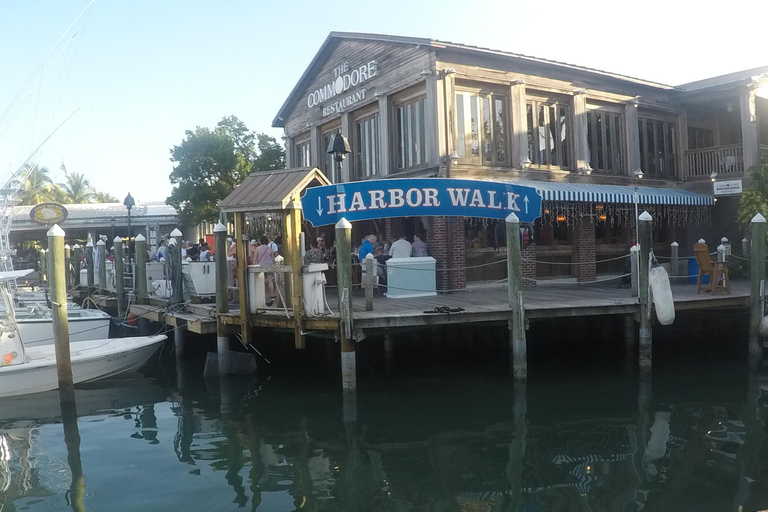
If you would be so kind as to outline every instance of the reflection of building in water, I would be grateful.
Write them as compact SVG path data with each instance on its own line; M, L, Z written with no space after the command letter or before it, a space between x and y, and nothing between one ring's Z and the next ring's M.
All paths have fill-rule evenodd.
M50 489L58 483L60 473L64 473L66 479L69 466L42 453L35 453L34 446L38 432L38 428L28 427L19 428L4 428L0 435L0 511L5 504L9 504L20 498L45 497L54 495L56 493ZM41 464L41 459L50 458L49 464Z

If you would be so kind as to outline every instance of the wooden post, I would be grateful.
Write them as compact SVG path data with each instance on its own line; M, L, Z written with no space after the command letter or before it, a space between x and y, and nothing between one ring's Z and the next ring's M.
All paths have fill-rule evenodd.
M236 244L237 254L236 258L238 281L238 294L240 317L241 340L244 345L249 345L251 341L248 319L247 286L247 259L244 245L242 239L245 226L245 215L242 211L234 214L235 228L234 239ZM226 257L226 251L223 256Z
M180 241L173 237L171 237L167 246L170 264L171 280L171 303L176 304L181 304L183 301L183 278L181 266L182 265L181 256L181 250Z
M355 343L353 339L352 293L351 238L352 224L343 218L336 223L335 231L337 262L338 304L340 317L339 336L341 344L342 383L344 389L356 389L356 360Z
M292 288L291 303L293 307L294 319L294 340L296 349L304 349L306 346L305 338L302 333L303 331L302 326L304 314L303 301L303 289L301 247L301 210L293 208L286 211L286 233L288 236L284 241L284 247L289 249L286 253L286 258L288 263L292 269Z
M675 241L673 241L670 246L671 252L671 275L675 276L679 275L679 244Z
M72 248L72 260L73 270L74 286L78 288L81 284L80 274L81 268L82 247L78 244L75 244Z
M95 278L94 259L93 255L94 251L94 245L92 241L88 241L86 245L86 251L85 253L86 257L87 281L86 283L89 289L89 294L95 286Z
M649 375L652 368L652 334L649 297L649 260L652 243L652 216L646 211L639 215L639 228L640 246L638 256L638 292L640 307L639 350L639 363L641 375Z
M144 304L148 303L147 260L147 256L146 239L142 234L138 234L134 239L135 243L135 255L134 286L137 303Z
M71 257L71 247L67 244L64 245L65 265L64 269L65 273L65 283L68 290L72 286Z
M368 253L364 260L365 275L366 279L364 284L365 288L366 311L373 311L373 301L374 283L376 279L374 260L372 253Z
M639 246L636 244L630 248L631 275L631 297L638 297L638 254Z
M47 232L51 264L49 280L51 296L53 329L60 397L61 402L73 403L75 401L69 338L69 332L64 265L65 261L64 246L64 231L56 224Z
M766 258L766 219L758 212L751 220L751 238L752 242L751 259L751 297L749 343L749 352L751 356L758 356L762 354L762 347L759 342L759 326L763 316L763 301Z
M227 373L227 358L229 354L229 338L225 331L225 327L222 321L221 315L228 313L229 309L227 274L228 270L227 261L227 227L219 221L214 228L215 261L216 293L217 333L217 352L219 371L219 375L223 375Z
M522 269L520 237L520 223L518 218L513 212L506 219L507 255L508 290L508 304L512 313L508 322L510 350L512 357L513 375L515 379L522 380L527 379L527 352L525 328L525 317L524 313Z
M42 283L47 283L47 252L44 248L39 251L39 260L38 264Z
M123 257L123 240L117 235L113 241L114 245L114 268L115 283L117 302L118 317L122 317L127 314L126 310L127 306L126 301L124 277L125 271L125 265Z
M99 254L99 268L97 269L98 273L98 285L99 293L102 294L106 293L107 288L106 265L106 245L104 241L100 239L96 244L96 247Z

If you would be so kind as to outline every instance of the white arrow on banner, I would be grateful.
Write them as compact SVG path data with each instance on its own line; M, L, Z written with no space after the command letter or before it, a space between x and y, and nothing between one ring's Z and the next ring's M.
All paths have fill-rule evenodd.
M318 206L317 210L316 210L319 216L322 216L323 212L322 203L322 198L320 197L318 197Z
M524 197L525 209L525 213L528 214L528 206L529 200L527 195L525 196Z

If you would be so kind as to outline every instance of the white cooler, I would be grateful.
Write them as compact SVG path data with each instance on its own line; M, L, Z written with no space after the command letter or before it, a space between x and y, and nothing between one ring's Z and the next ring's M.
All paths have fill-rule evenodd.
M431 257L414 257L410 258L391 258L386 261L387 281L387 289L386 296L390 298L403 298L432 296L436 295L436 260Z

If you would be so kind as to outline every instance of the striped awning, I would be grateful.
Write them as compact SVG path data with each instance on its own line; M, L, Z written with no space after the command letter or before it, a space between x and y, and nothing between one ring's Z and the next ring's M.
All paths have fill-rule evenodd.
M675 205L714 205L714 197L679 189L607 185L519 180L505 180L505 182L531 187L536 189L544 201L562 201L608 203L626 203L631 204L635 202L635 194L637 194L637 203L642 204Z

